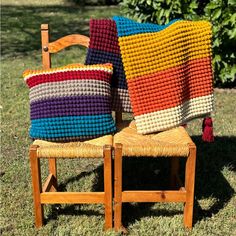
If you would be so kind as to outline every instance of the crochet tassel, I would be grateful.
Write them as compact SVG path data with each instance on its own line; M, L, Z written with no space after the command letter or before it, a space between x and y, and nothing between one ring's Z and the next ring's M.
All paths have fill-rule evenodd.
M208 118L204 118L202 128L203 133L202 136L202 140L205 142L214 142L213 127L213 122L211 117L206 117Z

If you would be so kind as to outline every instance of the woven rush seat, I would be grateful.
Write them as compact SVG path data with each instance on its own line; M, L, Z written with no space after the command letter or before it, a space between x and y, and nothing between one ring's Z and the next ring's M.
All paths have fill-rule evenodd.
M176 156L187 157L189 154L189 148L188 144L193 143L190 137L184 128L182 127L173 128L173 129L161 132L154 134L146 135L138 134L136 126L135 121L133 121L127 125L121 124L118 128L119 131L114 135L114 143L121 143L123 146L122 152L124 156L151 156L149 157L165 156L169 157Z
M38 145L37 154L40 159L41 158L74 158L78 157L85 158L99 158L103 157L103 149L104 145L112 145L112 135L106 135L101 137L82 142L72 142L64 143L52 142L41 140L34 140L33 145Z

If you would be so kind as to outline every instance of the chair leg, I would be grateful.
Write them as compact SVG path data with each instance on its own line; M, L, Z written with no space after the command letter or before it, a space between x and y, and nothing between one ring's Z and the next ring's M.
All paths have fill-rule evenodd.
M37 156L37 147L36 145L32 145L30 148L30 154L31 172L32 177L33 195L34 204L35 214L35 225L37 229L43 225L43 206L41 203L40 198L40 194L42 191L41 179L40 166L40 161L38 157Z
M104 200L105 208L105 230L113 228L112 227L112 219L113 221L112 214L112 161L111 146L107 145L105 145L104 148L104 183L105 201Z
M177 174L178 176L179 170L179 159L180 158L172 157L170 161L171 161L170 172L170 185L172 189L176 187L177 182L176 179Z
M114 205L114 227L116 231L117 231L121 230L122 226L122 220L121 222L122 212L122 145L120 144L115 144L115 155L114 160L115 158L114 169Z
M53 184L51 188L50 191L57 191L57 169L56 162L56 158L50 158L49 160L48 158L49 169L49 173L52 174L54 178L53 177L53 181L54 179Z
M194 197L194 191L195 179L195 175L196 155L196 147L194 144L190 144L189 146L190 148L190 152L186 162L185 176L185 180L186 198L186 202L184 208L184 226L187 228L192 228L193 219L193 215Z

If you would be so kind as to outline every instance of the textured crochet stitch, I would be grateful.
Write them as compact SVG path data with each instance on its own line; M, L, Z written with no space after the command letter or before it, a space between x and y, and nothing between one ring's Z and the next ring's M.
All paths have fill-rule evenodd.
M113 64L112 89L112 110L117 111L130 112L132 111L128 91L124 70L121 57L120 50L118 43L118 38L115 21L108 19L90 19L90 41L85 63L89 65L101 63L106 63L108 62Z
M31 121L30 136L35 139L42 139L54 141L85 140L97 137L114 132L116 128L111 113L111 102L110 85L113 68L111 64L88 66L76 64L53 69L43 70L28 70L24 72L23 76L30 90L30 109Z
M164 26L148 23L138 23L123 17L112 17L116 24L121 55L127 82L132 108L136 122L138 133L145 134L164 130L184 124L193 118L207 116L213 109L213 94L212 79L213 81L211 58L211 26L209 22L203 21L196 21L196 22L180 20L175 20Z

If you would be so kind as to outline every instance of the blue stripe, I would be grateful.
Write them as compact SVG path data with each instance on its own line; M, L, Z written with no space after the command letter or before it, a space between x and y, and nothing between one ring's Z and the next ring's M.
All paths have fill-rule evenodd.
M113 73L111 82L111 86L114 88L128 89L124 70L122 61L121 56L120 54L116 54L111 52L103 51L95 49L89 48L87 52L86 60L85 64L90 65L95 64L108 63L112 63L113 65Z
M91 136L96 137L98 136L115 132L116 129L114 121L111 114L103 114L101 115L96 115L74 116L69 116L49 118L35 119L31 121L30 137L35 138L48 139L59 138L74 137L83 138L87 136Z
M182 20L180 19L176 19L171 21L167 24L165 25L161 25L150 23L139 23L137 22L124 17L119 16L115 16L112 18L116 23L118 33L118 37L128 36L133 35L144 33L154 32L158 32L165 29L166 28L176 22Z

